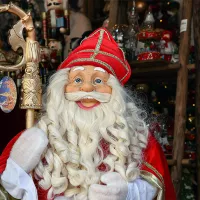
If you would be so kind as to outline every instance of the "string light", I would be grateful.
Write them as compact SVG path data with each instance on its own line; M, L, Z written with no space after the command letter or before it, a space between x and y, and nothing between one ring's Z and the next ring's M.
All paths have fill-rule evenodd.
M161 18L160 22L162 23L163 20Z
M157 103L160 104L160 102Z
M192 118L189 117L188 119L190 123L192 122Z

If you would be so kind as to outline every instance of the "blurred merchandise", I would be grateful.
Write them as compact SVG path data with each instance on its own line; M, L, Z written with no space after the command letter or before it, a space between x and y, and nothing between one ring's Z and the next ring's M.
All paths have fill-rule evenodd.
M131 61L136 60L136 56L137 40L137 35L139 31L138 16L137 11L136 13L135 2L134 0L133 3L132 7L128 12L128 21L129 23L127 31L125 33L125 45L126 57L128 61Z
M143 23L140 31L138 34L138 41L143 42L143 48L141 45L137 51L138 55L137 56L137 60L141 61L148 60L155 60L160 59L159 44L159 43L161 36L161 32L155 29L154 28L155 19L154 18L152 12L151 7L149 7L145 19Z

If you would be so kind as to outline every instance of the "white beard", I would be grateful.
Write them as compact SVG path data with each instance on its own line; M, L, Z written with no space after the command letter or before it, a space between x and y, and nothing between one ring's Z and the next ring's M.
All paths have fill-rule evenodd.
M40 121L38 126L43 130L48 133L49 141L49 146L44 157L47 163L46 165L41 161L35 170L35 174L43 179L38 182L43 189L49 189L48 196L50 199L52 194L59 194L64 192L65 196L69 197L73 195L80 194L87 197L87 192L90 185L96 183L98 184L102 173L98 170L98 166L103 162L109 165L110 170L120 173L122 177L128 181L135 179L138 175L138 165L140 164L142 148L146 148L146 143L148 132L143 121L139 119L137 114L138 110L133 103L126 103L123 97L124 90L119 90L117 94L113 88L113 93L109 102L101 104L89 111L81 109L75 102L64 99L58 100L59 95L57 91L55 93L55 98L48 102L46 115ZM99 144L101 138L105 139L110 145L110 154L104 159L102 150ZM143 134L144 140L139 141L137 134ZM59 92L62 94L63 90ZM48 94L53 95L52 92ZM61 88L59 85L57 88Z
M102 155L97 154L99 147L99 141L103 136L101 133L108 127L112 126L115 122L116 117L114 112L112 110L112 106L108 103L102 103L96 107L89 111L81 109L75 102L70 101L66 101L70 110L66 110L63 115L67 123L67 134L66 132L68 142L73 142L69 140L76 134L76 141L73 141L75 145L77 144L80 149L80 163L86 168L94 173L96 172L96 168L102 160ZM69 120L66 120L67 116ZM100 128L104 126L104 129ZM103 139L108 139L107 137ZM114 135L113 138L114 140Z

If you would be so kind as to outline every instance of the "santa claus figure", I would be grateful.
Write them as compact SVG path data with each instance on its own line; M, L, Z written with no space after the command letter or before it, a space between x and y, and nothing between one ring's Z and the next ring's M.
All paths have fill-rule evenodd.
M175 44L172 40L172 32L167 30L166 30L164 31L163 31L160 43L161 49L160 47L161 58L162 58L167 61L170 62L171 62L172 56L174 52L175 48Z
M43 116L35 126L17 135L7 146L0 158L0 165L1 183L5 190L15 198L26 200L71 200L75 199L82 200L148 200L157 199L176 200L165 157L158 143L148 130L147 125L142 117L144 111L138 108L123 86L131 76L131 70L122 51L106 29L100 28L94 32L77 47L60 66L52 78L44 98L46 102ZM28 173L32 172L32 178Z

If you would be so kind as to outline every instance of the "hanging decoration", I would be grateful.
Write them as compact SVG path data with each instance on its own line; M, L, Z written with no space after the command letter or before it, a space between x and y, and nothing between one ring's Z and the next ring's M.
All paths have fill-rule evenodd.
M17 91L16 86L13 80L13 79L8 76L4 76L0 82L0 106L2 111L6 113L7 113L11 112L14 108L16 104L17 96Z

